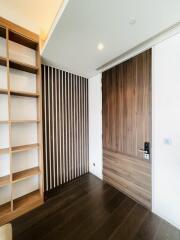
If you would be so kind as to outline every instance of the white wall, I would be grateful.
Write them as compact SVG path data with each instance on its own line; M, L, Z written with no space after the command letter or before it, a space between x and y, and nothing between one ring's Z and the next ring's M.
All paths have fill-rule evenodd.
M153 112L152 116L153 124L153 163L152 167L153 179L153 212L157 214L171 223L180 228L180 150L179 152L180 146L180 34L178 34L160 43L153 47L153 67L152 88Z
M102 179L102 94L101 81L102 75L100 74L96 76L89 79L89 171L93 174L101 179Z

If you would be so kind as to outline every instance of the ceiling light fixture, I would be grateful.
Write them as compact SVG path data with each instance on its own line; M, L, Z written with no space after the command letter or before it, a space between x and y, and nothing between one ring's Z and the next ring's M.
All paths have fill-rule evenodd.
M97 46L97 49L101 51L105 48L104 47L103 43L99 43Z

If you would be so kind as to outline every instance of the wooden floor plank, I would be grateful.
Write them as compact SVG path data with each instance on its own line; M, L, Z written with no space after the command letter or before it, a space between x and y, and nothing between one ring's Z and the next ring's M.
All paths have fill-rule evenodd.
M44 234L49 234L47 233L53 231L54 228L61 228L66 222L66 218L67 218L77 210L86 203L94 196L93 201L97 200L97 192L101 192L101 190L104 191L107 187L110 191L109 195L110 194L115 193L119 192L118 191L110 187L109 185L99 184L93 188L87 183L85 183L85 184L89 190L87 191L84 190L84 186L82 185L77 189L69 194L70 199L64 198L64 197L59 199L60 208L59 206L59 208L52 211L55 207L54 205L51 205L51 211L46 218L41 219L41 221L36 223L23 234L22 233L19 239L24 239L28 232L30 237L26 237L26 239L31 239L32 236L34 240L44 237ZM78 197L77 194L79 192L81 193ZM46 227L46 233L44 230ZM98 189L96 192L96 188Z
M153 240L157 234L159 230L160 226L162 220L157 216L150 212L149 212L146 218L139 231L134 239L135 240Z
M88 196L89 199L83 199L83 203L82 201L80 207L74 205L73 208L69 209L64 214L64 222L57 226L57 228L54 228L54 231L48 233L46 238L44 239L56 239L57 235L61 238L65 237L63 236L65 235L67 239L71 233L72 233L77 230L80 224L80 222L82 222L85 220L94 212L99 208L99 206L108 202L117 194L118 194L118 191L115 191L110 188L107 188L108 185L105 185L105 186L101 192L101 194L97 193L97 191L93 191L91 195L92 196ZM71 226L71 231L67 231L69 230L69 226ZM99 189L98 190L100 193Z
M127 218L121 226L120 224L120 227L116 229L109 239L112 240L120 240L118 239L129 240L134 239L147 214L148 214L148 210L140 205L138 204L137 203L131 211Z
M101 239L105 240L109 239L109 238L116 228L120 226L120 225L124 220L136 203L132 200L130 198L126 198L120 205L111 215L105 222L101 227L99 227L97 231L92 235L87 238L87 239L92 240Z
M14 232L14 235L22 234L26 229L30 229L33 225L36 225L44 219L45 219L50 215L55 214L53 213L59 211L67 206L72 202L80 195L77 194L81 194L85 193L85 189L86 187L89 191L92 187L91 186L92 184L95 188L103 185L102 181L93 181L92 175L86 175L79 179L79 178L67 184L60 189L56 190L55 195L53 194L55 193L50 193L51 198L43 205L39 208L34 210L27 214L21 217L14 221L12 222L17 226L13 228ZM39 214L36 214L38 210Z
M153 240L180 240L180 231L165 221L163 219L160 225L159 230L157 234Z
M109 199L105 198L103 202L104 203L98 204L99 205L95 208L92 208L87 217L87 218L82 221L81 222L81 223L77 225L76 229L66 236L66 239L70 240L71 239L76 239L80 240L82 239L86 239L90 236L97 230L99 226L103 224L103 223L111 214L121 203L125 198L124 194L118 193L113 196L111 195Z
M70 239L77 240L102 240L113 239L132 240L180 240L180 231L155 215L145 208L107 184L90 174L81 177L63 186L59 190L53 191L48 194L48 198L44 205L21 217L12 222L13 228L13 240L60 240Z

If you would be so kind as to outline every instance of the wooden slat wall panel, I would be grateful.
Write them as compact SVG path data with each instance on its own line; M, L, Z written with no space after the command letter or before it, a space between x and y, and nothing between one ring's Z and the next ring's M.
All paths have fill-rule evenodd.
M89 169L88 128L88 79L59 70L48 66L42 65L43 102L44 136L44 154L45 176L45 191L47 192L67 182L84 174L88 173Z
M103 171L104 179L119 189L132 197L146 206L150 208L151 204L151 161L147 161L143 160L143 154L137 150L144 148L144 142L151 142L151 50L149 50L127 61L112 68L103 73L102 83L103 105Z

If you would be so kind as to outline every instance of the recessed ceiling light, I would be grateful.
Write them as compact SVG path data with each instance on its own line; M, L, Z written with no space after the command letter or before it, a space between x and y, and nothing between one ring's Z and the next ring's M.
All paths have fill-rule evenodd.
M136 23L136 19L134 18L130 18L129 20L129 24L132 25L134 25Z
M97 49L101 51L105 48L104 47L103 43L99 43L97 46Z

